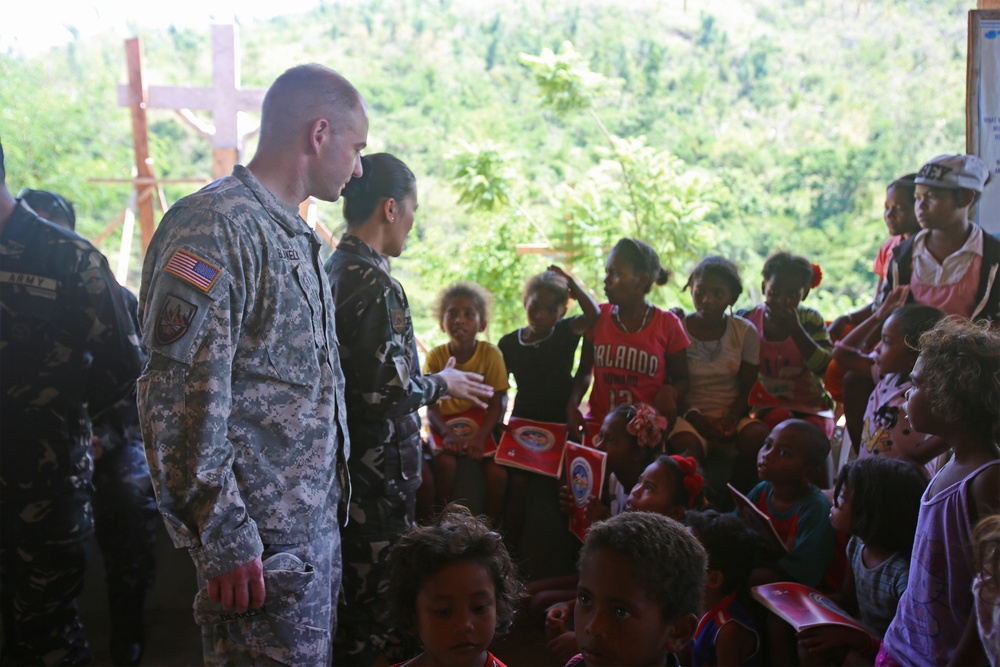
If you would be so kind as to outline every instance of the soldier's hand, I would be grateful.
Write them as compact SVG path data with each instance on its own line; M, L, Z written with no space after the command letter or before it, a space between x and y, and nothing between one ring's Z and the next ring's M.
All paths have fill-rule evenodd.
M453 398L468 400L484 410L488 407L485 401L493 396L494 390L491 386L482 382L483 376L479 374L454 369L455 360L453 356L448 361L444 369L436 373L447 383L447 395Z
M262 562L262 557L258 555L255 559L225 574L209 579L208 584L208 595L212 601L221 603L225 611L235 610L241 614L249 609L258 609L263 605L265 597Z

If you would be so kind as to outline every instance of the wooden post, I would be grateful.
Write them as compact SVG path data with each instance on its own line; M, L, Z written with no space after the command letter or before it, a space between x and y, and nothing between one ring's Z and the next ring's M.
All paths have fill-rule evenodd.
M126 40L126 50L129 82L128 87L128 105L131 113L136 170L138 178L155 179L149 152L148 133L148 124L146 114L146 95L142 79L142 52L139 37ZM142 189L142 194L147 195L135 197L139 215L143 248L145 252L153 236L155 225L152 197L148 195L153 186L149 185L134 186Z

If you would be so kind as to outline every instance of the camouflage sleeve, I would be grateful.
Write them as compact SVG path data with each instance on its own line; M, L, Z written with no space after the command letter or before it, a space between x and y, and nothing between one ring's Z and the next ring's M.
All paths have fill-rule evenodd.
M253 307L253 278L260 270L254 254L246 249L247 244L220 215L203 212L171 227L171 233L147 253L140 302L143 339L151 358L136 387L148 463L160 510L175 546L187 548L202 577L212 578L233 570L262 553L262 545L255 522L249 516L232 468L237 452L229 438L228 419L233 409L234 360L242 332L242 314ZM165 270L179 252L211 277L211 284L195 284Z
M367 292L384 289L377 284L360 295L355 305L356 325L346 338L340 338L341 346L348 348L353 376L349 380L363 400L364 416L369 419L390 419L409 414L426 405L434 403L445 393L446 385L441 377L420 374L411 320L403 302L397 310L377 295Z
M143 368L137 336L119 285L102 254L95 249L82 254L79 274L81 281L76 302L82 321L87 323L86 347L91 357L86 394L90 413L96 415L110 407L127 393Z

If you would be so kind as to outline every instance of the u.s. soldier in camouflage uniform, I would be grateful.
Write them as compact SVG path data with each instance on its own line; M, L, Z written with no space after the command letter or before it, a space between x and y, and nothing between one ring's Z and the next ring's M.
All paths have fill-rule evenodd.
M417 205L416 181L411 171L396 157L382 153L362 157L363 173L353 178L344 189L344 215L349 227L326 266L336 303L336 323L346 381L346 397L352 449L349 462L353 491L349 509L349 522L342 531L344 573L333 664L372 665L382 651L393 662L413 654L409 649L398 650L401 637L390 635L388 626L380 618L386 574L384 560L388 546L413 525L416 492L420 484L421 457L420 420L416 410L441 398L445 393L482 403L493 391L479 375L448 368L434 375L422 376L407 299L401 284L391 276L387 257L399 257L412 226Z
M2 149L0 145L0 380L0 444L3 464L0 473L0 590L4 619L4 664L84 664L91 656L74 600L82 589L89 540L93 530L91 421L87 413L99 414L124 395L140 370L138 343L118 285L103 256L93 246L71 232L42 219L7 190Z
M367 142L368 118L359 94L345 78L317 64L290 68L273 83L264 99L258 152L247 166L174 204L161 223L145 257L140 295L140 317L150 361L137 386L143 435L161 513L175 544L188 548L202 584L195 603L195 617L202 629L205 664L261 664L328 665L340 578L340 551L337 502L349 493L346 464L349 448L332 298L319 258L320 240L297 213L297 204L310 196L334 202L352 174L360 174L360 152Z
M144 452L133 385L127 395L107 410L92 418L93 442L93 500L94 532L104 560L111 625L110 654L114 665L136 665L141 661L144 645L144 604L147 592L151 588L155 569L156 523L159 516ZM76 215L72 204L54 192L24 188L18 196L44 219L75 232ZM124 286L120 286L123 301L135 331L139 330L137 297ZM147 359L143 351L141 358L143 365Z

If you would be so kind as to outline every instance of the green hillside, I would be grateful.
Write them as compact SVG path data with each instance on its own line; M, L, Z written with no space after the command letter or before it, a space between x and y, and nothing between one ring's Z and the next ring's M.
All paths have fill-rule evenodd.
M397 269L414 303L418 332L429 344L443 340L429 314L435 291L451 279L477 279L496 294L498 312L490 331L493 340L522 320L519 290L526 277L551 262L552 257L516 254L516 244L549 242L569 251L556 260L568 264L599 294L606 248L624 233L650 239L677 274L672 288L653 293L660 304L684 303L678 289L698 256L721 253L740 262L748 287L757 287L761 259L777 247L804 254L822 265L826 278L808 302L829 318L868 296L872 288L871 261L886 232L880 217L885 184L940 152L964 152L966 14L972 1L750 0L637 0L628 4L590 1L374 0L367 2L329 2L312 12L241 26L242 74L245 87L263 87L295 62L319 61L344 73L365 95L371 114L370 150L395 152L417 172L421 207L414 233ZM128 178L132 162L128 112L117 106L115 86L126 79L122 35L109 35L72 43L34 58L0 54L0 131L7 154L8 184L62 191L78 205L81 233L92 238L122 211L128 187L87 183L93 177ZM147 84L209 85L211 77L209 29L150 31L134 26L144 43ZM166 110L150 111L152 153L160 177L210 175L210 147ZM332 228L340 221L339 204L322 204L321 219ZM120 242L113 235L101 247L114 262ZM190 185L167 187L170 202L190 191ZM139 261L136 256L128 283L137 288Z

